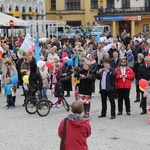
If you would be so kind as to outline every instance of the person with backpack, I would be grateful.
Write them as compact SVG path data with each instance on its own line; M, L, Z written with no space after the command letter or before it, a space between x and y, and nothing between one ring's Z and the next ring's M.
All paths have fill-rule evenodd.
M91 134L91 127L89 123L89 120L87 120L81 117L81 113L82 114L84 110L83 105L80 101L76 101L72 103L71 110L73 114L69 114L66 118L61 121L59 126L58 129L58 134L61 139L60 146L60 150L88 150L87 139Z
M31 95L29 95L34 97L35 96L35 92L38 91L40 91L40 97L42 94L41 95L42 90L42 86L43 86L41 74L40 73L34 60L32 60L30 64L30 73L29 80L29 84L30 90L29 88Z

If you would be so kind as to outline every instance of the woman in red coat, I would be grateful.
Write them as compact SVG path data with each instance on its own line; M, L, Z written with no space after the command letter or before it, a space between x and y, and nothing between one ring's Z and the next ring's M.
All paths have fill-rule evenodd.
M135 76L133 70L127 66L128 64L127 60L125 59L127 58L122 58L120 61L118 68L116 68L117 76L116 75L115 88L117 89L118 95L118 115L121 115L123 110L123 99L125 100L125 104L126 110L127 115L131 115L130 112L130 101L129 94L130 96L131 83Z

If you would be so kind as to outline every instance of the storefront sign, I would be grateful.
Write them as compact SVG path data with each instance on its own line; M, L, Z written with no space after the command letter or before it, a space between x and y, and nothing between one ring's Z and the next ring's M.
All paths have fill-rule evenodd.
M22 12L16 11L9 11L9 14L13 15L15 17L21 17L22 16Z
M95 21L130 21L137 20L141 20L141 16L109 16L111 17L107 16L108 17L95 16Z
M29 12L28 14L32 16L36 16L36 12Z

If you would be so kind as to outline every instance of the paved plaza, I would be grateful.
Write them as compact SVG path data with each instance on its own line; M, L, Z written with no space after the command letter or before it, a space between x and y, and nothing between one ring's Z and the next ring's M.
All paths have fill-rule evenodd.
M59 150L59 144L60 140L57 133L58 126L61 120L69 114L63 107L57 108L52 108L50 114L47 116L42 118L36 114L30 115L27 113L22 105L23 101L23 97L20 96L22 93L21 87L17 92L16 109L5 109L6 101L4 96L0 95L0 150ZM110 108L108 102L108 109L106 118L98 118L98 115L100 115L100 110L101 106L98 85L98 81L96 81L96 92L95 96L92 100L91 111L90 116L90 122L92 129L92 133L88 140L89 150L146 150L150 149L150 126L146 124L147 120L147 115L140 115L141 110L139 107L139 103L134 103L135 97L135 87L133 82L132 87L130 96L131 100L131 116L127 116L125 112L122 116L117 116L115 120L110 120ZM73 99L73 92L71 98L66 98L69 104L73 103L74 97Z

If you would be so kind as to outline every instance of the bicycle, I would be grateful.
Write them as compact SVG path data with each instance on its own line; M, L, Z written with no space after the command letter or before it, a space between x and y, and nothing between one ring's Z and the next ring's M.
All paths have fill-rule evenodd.
M35 92L34 96L29 97L25 103L25 109L27 113L31 114L35 114L36 112L36 105L41 98L41 91L39 88L35 90Z
M56 103L52 103L51 101L46 99L43 99L39 101L36 105L36 111L39 116L44 117L48 115L50 111L50 109L51 109L53 105L57 104L58 100ZM63 105L67 112L68 111L70 110L69 105L63 96L62 98L61 96L62 103Z
M61 100L63 105L67 112L68 111L70 110L69 105L64 97L64 93L63 96L59 97L56 97L59 99L54 103L51 101L46 99L42 99L37 103L36 107L36 111L39 116L43 117L48 115L50 111L50 109L51 109L53 105L57 104L58 100L62 99ZM57 83L52 83L55 84Z

